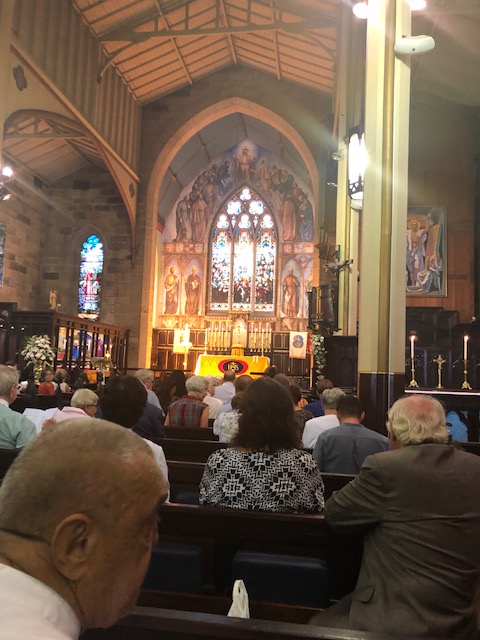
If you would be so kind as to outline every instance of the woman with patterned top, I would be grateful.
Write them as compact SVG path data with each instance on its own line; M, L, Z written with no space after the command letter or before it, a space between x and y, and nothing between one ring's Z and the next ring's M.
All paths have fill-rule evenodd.
M295 424L292 398L286 389L266 376L254 381L245 391L240 403L239 430L232 443L233 447L217 451L208 458L200 487L200 503L231 508L283 512L317 512L322 510L324 505L324 488L320 472L311 454L299 449L300 439Z
M187 395L170 404L164 423L165 427L172 426L208 427L209 413L209 408L207 404L202 402L207 393L208 384L206 379L201 376L193 376L186 381Z
M219 441L226 443L231 442L235 437L238 431L238 427L240 414L239 409L241 399L243 395L243 392L237 392L231 401L232 411L227 411L220 413L213 423L213 433L219 437Z

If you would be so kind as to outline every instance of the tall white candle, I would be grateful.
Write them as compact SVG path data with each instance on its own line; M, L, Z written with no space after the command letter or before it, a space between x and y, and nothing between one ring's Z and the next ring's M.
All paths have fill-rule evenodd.
M464 359L465 361L468 360L468 344L469 336L465 335L464 338Z
M414 350L415 336L411 334L410 338L411 350L410 348L411 355L411 359L413 363L414 357Z

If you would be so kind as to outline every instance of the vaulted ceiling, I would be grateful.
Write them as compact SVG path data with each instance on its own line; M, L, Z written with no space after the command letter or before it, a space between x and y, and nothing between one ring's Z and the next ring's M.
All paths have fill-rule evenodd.
M335 91L338 29L342 4L351 0L70 0L102 48L104 55L100 70L101 75L110 66L114 66L139 102L144 106L220 70L233 65L249 66L294 85L300 85L320 94L332 97ZM429 0L426 12L413 14L412 35L431 34L436 40L435 50L426 55L412 58L412 93L425 93L471 107L480 107L480 83L477 78L480 64L480 0ZM104 166L97 149L81 131L68 129L58 122L52 122L44 113L10 123L3 148L7 155L27 167L46 182L53 182L86 166ZM260 144L291 161L303 176L301 161L287 139L276 133L269 124L238 116L234 121L224 119L193 138L182 157L177 157L171 169L180 180L169 196L192 177L197 169L191 159L198 135L202 140L207 157L215 157L229 128L229 145L239 141L232 139L231 132L253 131Z

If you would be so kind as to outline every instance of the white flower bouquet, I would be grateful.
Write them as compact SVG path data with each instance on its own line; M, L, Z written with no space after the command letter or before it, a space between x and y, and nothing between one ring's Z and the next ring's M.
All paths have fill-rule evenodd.
M314 356L315 370L318 375L322 375L322 371L325 367L327 363L327 352L325 348L324 340L324 336L317 334L311 334L312 346L312 351Z
M48 335L34 335L26 338L24 348L21 353L27 363L32 362L36 363L40 362L44 364L53 364L55 355L53 350L51 347L50 339Z

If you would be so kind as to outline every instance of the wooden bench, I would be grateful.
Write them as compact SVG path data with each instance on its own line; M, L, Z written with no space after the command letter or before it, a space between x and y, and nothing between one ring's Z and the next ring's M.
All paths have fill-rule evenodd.
M21 449L0 449L0 483L6 474L11 465L19 453L20 453Z
M184 426L180 427L175 427L169 426L165 428L167 438L179 439L196 440L196 441L201 440L218 441L218 437L213 432L213 428L204 428Z
M480 455L480 442L463 442L461 443L457 443L459 447L470 453L477 455Z
M330 577L330 597L335 600L350 592L356 584L362 553L362 537L339 534L329 529L322 514L285 514L169 503L160 507L159 539L163 541L198 545L204 549L204 584L218 595L225 595L231 587L231 567L234 555L239 549L295 555L324 559L328 564Z
M171 491L171 501L174 502L177 495L182 492L197 492L203 475L205 463L172 460L168 460L169 476ZM338 474L322 473L325 489L325 499L329 498L333 492L339 490L351 481L355 476L344 474Z
M199 440L177 439L167 437L164 439L154 439L153 441L161 446L163 449L167 460L175 460L205 463L210 455L219 449L228 447L228 444L217 441Z
M382 633L370 633L362 631L351 631L282 622L273 622L264 620L229 618L224 615L219 615L142 607L135 607L133 613L120 621L111 629L94 629L83 633L80 640L195 640L196 638L222 640L405 640L405 636L394 636ZM409 640L420 640L409 635Z

